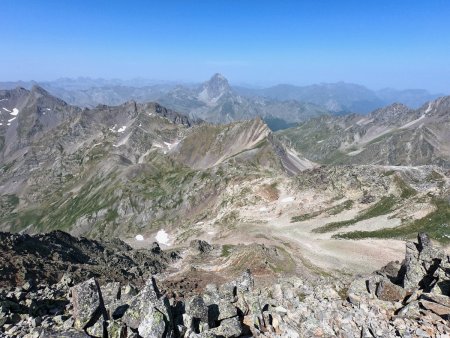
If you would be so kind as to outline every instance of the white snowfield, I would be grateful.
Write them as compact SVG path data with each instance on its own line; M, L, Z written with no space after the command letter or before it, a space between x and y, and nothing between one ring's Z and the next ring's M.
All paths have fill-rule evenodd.
M125 131L127 127L125 126L121 126L123 127L119 128L117 132L120 133L121 133Z
M10 115L17 116L19 114L19 110L17 108L13 108L13 111L9 113L12 114Z
M155 237L158 243L163 244L167 246L170 246L169 241L169 236L165 230L163 229L162 229L158 231Z
M141 235L139 234L135 236L135 239L138 241L143 241L144 239L145 238Z
M12 118L8 120L9 123L15 120L17 118L15 117Z

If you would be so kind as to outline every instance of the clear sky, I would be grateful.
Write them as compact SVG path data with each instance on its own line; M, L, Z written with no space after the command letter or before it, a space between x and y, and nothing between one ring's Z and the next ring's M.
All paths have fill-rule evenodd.
M234 84L243 83L266 85L280 83L305 84L342 81L362 84L374 89L385 87L402 88L424 88L436 92L450 93L450 0L317 0L301 1L191 0L169 1L61 0L1 0L0 5L0 81L15 80L50 80L62 77L76 77L81 76L130 79L137 77L166 80L201 81L220 71Z

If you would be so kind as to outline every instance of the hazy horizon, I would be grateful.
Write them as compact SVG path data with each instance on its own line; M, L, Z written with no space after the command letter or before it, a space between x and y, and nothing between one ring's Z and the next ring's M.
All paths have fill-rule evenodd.
M85 77L111 79L128 79L141 78L162 81L196 83L204 81L217 72L224 74L233 85L269 86L282 83L302 86L311 84L344 82L359 84L374 90L385 88L404 89L425 89L434 93L449 93L450 59L450 25L450 3L440 0L424 2L396 1L359 2L350 0L344 3L331 1L307 2L288 1L281 4L267 1L247 1L243 3L198 1L194 2L170 1L164 3L139 1L128 4L106 1L86 2L28 1L20 2L7 0L2 5L3 23L2 51L0 60L4 66L0 71L0 81L51 81L55 79Z
M200 85L210 79L216 72L209 77L198 81L190 80L164 79L159 79L139 77L131 78L109 78L85 76L65 77L59 77L54 79L44 80L34 80L36 79L25 80L21 79L17 80L6 80L0 81L0 83L29 83L34 82L40 84L52 83L65 80L76 81L87 80L91 81L118 82L122 85L133 87L141 87L149 85L180 85L191 86ZM370 87L360 83L350 82L342 80L334 82L326 82L306 83L302 84L296 83L291 83L286 81L282 82L253 83L249 81L243 82L234 82L224 74L222 74L229 82L230 86L235 87L239 87L251 89L263 89L283 85L303 87L318 85L331 85L343 83L345 84L362 86L372 91L391 90L395 90L399 91L406 90L425 90L432 94L437 94L448 95L450 90L437 92L424 88L418 88L408 87L402 88L389 86L376 88ZM144 82L144 85L137 83L138 82ZM137 82L134 85L133 82Z

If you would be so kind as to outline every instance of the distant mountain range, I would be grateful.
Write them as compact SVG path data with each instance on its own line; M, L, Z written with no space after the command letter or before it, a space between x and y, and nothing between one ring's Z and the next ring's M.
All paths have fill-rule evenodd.
M365 114L374 110L393 103L402 103L412 108L416 108L442 95L432 94L425 90L403 90L385 89L378 91L373 91L359 85L346 83L320 84L302 87L284 84L262 89L256 89L230 86L226 78L220 74L215 74L211 79L201 84L178 84L169 82L163 83L157 81L138 79L129 81L82 78L74 79L63 79L39 84L50 93L73 105L92 108L100 104L119 105L130 100L141 102L155 101L169 108L193 117L216 123L225 123L261 116L272 130L284 129L313 117L329 113L338 115L352 112ZM30 89L36 82L2 82L0 88L11 89L18 86Z
M95 237L103 233L125 234L128 230L163 222L182 226L189 219L197 219L214 204L225 189L228 181L247 173L254 175L265 172L294 174L314 165L308 161L298 158L293 150L288 149L277 140L264 122L259 118L225 125L212 125L195 120L154 103L138 103L130 101L118 106L100 105L92 109L84 109L70 105L48 93L42 87L34 86L30 91L22 88L11 90L0 90L0 218L0 230L18 230L30 227L35 231L66 228L75 233L89 233Z
M441 94L432 94L425 90L421 89L404 90L386 89L374 91L360 85L340 82L339 83L321 84L306 86L298 86L283 84L263 89L251 89L239 87L237 89L242 95L266 97L283 101L288 100L294 100L302 102L309 102L323 107L329 111L336 114L340 114L352 112L357 113L368 113L378 108L394 103L401 103L413 108L417 108L425 103L443 95Z
M234 236L242 230L247 234L248 219L256 221L254 229L266 226L273 230L272 219L288 226L292 221L326 217L328 221L312 231L328 231L335 221L334 215L354 211L350 224L358 223L364 212L374 217L390 214L395 210L396 220L384 219L382 227L402 227L399 231L409 236L423 228L425 212L409 217L410 211L419 208L440 208L437 216L425 224L444 241L448 233L441 220L448 222L448 210L450 155L450 97L443 97L429 102L415 110L400 104L394 104L367 114L349 114L344 116L322 115L300 123L295 127L273 133L260 117L226 124L214 124L195 119L153 102L143 103L129 101L117 106L98 105L94 108L83 108L70 105L38 86L33 86L31 90L20 88L0 91L0 231L43 232L58 229L95 237L127 237L142 234L150 239L163 230L170 234L172 243L180 243L200 236ZM201 86L181 91L195 97L200 108L218 105L229 95L234 99L238 97L223 78L216 76L213 81ZM437 204L437 198L442 198L444 204Z
M351 114L344 116L326 116L315 118L299 124L297 127L284 130L278 133L285 143L294 148L305 157L314 162L324 164L367 164L403 166L407 165L414 166L434 164L450 169L450 97L446 96L429 102L415 110L401 104L393 104L382 109L378 109L367 115Z

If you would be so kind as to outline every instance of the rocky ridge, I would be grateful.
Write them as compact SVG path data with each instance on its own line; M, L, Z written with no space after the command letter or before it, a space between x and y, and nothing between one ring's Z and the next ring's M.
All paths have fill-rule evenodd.
M140 104L132 101L113 107L100 105L92 109L82 109L68 105L36 86L30 91L19 89L0 92L3 107L17 115L11 124L0 126L0 205L5 212L0 215L1 229L14 232L25 230L31 232L61 229L79 235L99 236L106 233L116 236L129 232L140 233L155 231L157 226L188 226L187 221L195 223L203 217L202 213L206 208L216 209L216 200L221 198L228 182L249 172L253 175L264 175L268 172L292 175L315 164L299 159L295 154L276 141L267 125L260 119L238 122L222 126L209 125L190 118L154 103Z
M377 165L414 166L434 164L446 168L450 168L450 152L448 147L450 136L448 132L450 123L450 97L446 96L429 102L414 110L400 104L394 104L374 111L367 115L354 114L342 116L325 116L308 120L295 127L281 131L278 134L289 147L296 149L298 153L312 161L322 164L340 165L345 164L370 164Z
M0 319L4 336L9 337L233 337L255 336L260 337L446 337L450 334L449 318L450 310L449 277L450 259L438 248L433 246L427 235L419 234L417 243L407 242L405 259L402 263L392 262L369 276L361 277L348 282L342 282L319 276L314 280L309 279L280 277L277 282L267 287L257 286L250 270L245 271L238 279L219 285L209 284L198 294L182 294L168 290L159 291L163 281L158 281L158 275L149 276L139 293L130 282L125 284L114 281L101 283L93 277L75 285L67 273L58 283L50 285L38 285L28 282L15 288L4 288L0 291L1 301ZM206 242L192 244L200 252L207 252L210 248Z
M65 274L70 275L70 279L74 282L82 281L89 277L95 277L101 282L108 280L115 280L119 282L133 281L137 285L142 284L149 275L162 272L172 263L180 258L177 250L167 251L162 251L156 242L150 250L134 250L126 243L116 238L109 240L97 241L82 237L78 238L61 231L54 231L46 234L39 234L31 236L26 234L13 234L0 232L0 250L2 258L0 265L0 287L17 287L31 280L35 284L42 283L50 285L57 283Z
M277 128L276 123L283 126L298 122L303 121L310 117L326 114L328 111L318 105L306 102L301 102L293 100L281 101L262 97L241 95L233 88L229 84L226 78L220 74L214 74L209 80L198 86L192 87L178 86L173 90L160 97L157 101L166 106L189 115L193 117L197 117L212 123L227 123L260 117L267 121L270 126Z

